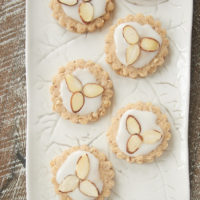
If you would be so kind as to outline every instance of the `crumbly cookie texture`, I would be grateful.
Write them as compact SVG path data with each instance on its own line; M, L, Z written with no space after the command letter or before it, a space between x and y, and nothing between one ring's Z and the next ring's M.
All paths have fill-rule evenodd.
M106 113L107 109L110 107L113 94L113 86L112 82L109 77L108 73L103 70L99 65L92 62L93 61L76 60L75 61L69 62L65 67L61 67L58 74L53 78L52 85L50 89L50 90L52 97L53 106L53 110L60 114L63 118L67 120L71 120L73 123L77 123L86 124L91 121L95 121L97 120ZM101 105L98 109L98 110L85 115L79 115L78 113L74 113L67 110L65 106L63 105L63 101L60 94L60 86L61 82L65 77L67 74L71 74L72 72L76 70L77 69L88 69L91 74L96 78L97 83L101 85L104 89L101 100Z
M145 77L155 72L159 66L163 65L163 64L168 53L169 40L167 39L166 32L165 30L161 28L161 26L160 22L155 20L152 16L145 16L141 14L136 14L138 15L128 15L126 18L118 20L117 24L113 25L110 29L105 41L105 46L106 60L111 66L113 70L117 73L122 76L134 78L143 77ZM139 68L133 67L132 65L126 66L121 63L118 58L115 52L116 48L115 46L114 35L115 29L121 24L125 23L128 22L136 22L142 25L147 24L148 24L161 36L162 40L162 44L160 48L158 53L151 62L143 67Z
M114 178L115 174L111 163L106 157L103 153L99 152L96 148L92 147L89 147L85 145L83 146L78 146L70 148L70 149L63 152L62 155L58 156L54 159L52 160L50 164L52 173L53 175L52 180L53 186L54 184L55 191L60 197L61 200L71 200L71 198L65 193L59 192L59 186L56 180L56 176L57 172L69 155L79 150L86 151L94 155L99 161L99 169L100 177L103 183L103 188L101 193L98 197L97 200L102 200L107 197L110 196L111 190L114 185Z
M153 162L154 159L161 156L163 152L168 146L168 141L170 140L171 136L170 129L170 125L166 116L166 115L162 114L159 108L155 106L154 106L150 103L145 103L139 102L134 104L130 104L125 107L120 109L117 113L115 117L113 118L111 126L108 131L107 134L108 139L112 152L115 153L118 158L123 159L130 163L136 163L140 164L144 163ZM122 152L119 148L116 142L116 138L118 131L120 120L122 116L126 111L130 110L133 109L144 111L149 111L153 113L157 116L157 118L156 122L161 129L163 133L163 139L161 143L156 149L145 155L141 155L133 157L131 157Z
M61 3L60 4L58 0L51 0L50 5L51 10L52 8L53 13L53 17L57 20L60 25L64 27L68 30L74 32L81 33L92 32L99 28L103 27L104 23L111 17L111 14L114 9L114 4L113 0L105 0L107 1L106 6L106 11L104 15L93 20L92 22L88 23L82 23L72 18L66 14L62 8Z

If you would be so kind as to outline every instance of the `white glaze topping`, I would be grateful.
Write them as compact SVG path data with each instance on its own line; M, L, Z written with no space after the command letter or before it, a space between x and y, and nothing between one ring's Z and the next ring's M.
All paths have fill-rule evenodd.
M79 7L80 3L84 2L81 0L79 0L79 1L76 5L72 6L64 5L66 4L61 4L62 7L67 16L68 16L82 23L83 23L80 17L79 12ZM89 2L93 5L94 9L94 19L98 18L102 16L106 13L106 0L92 0Z
M156 130L162 133L162 131L160 127L156 124L156 118L157 118L155 114L151 112L147 111L143 111L137 110L131 109L133 110L129 110L122 115L121 119L120 119L118 132L116 138L116 142L120 150L127 155L131 157L148 154L149 153L160 145L162 141L162 139L157 142L153 144L145 144L143 143L139 149L134 153L133 154L129 154L126 150L126 146L127 142L131 135L128 132L126 126L126 121L128 116L131 115L135 117L137 119L141 126L141 134L139 135L142 135L142 132L149 130Z
M62 165L58 171L56 175L56 180L58 184L61 184L65 177L66 177L69 175L75 175L75 171L77 162L80 157L85 154L87 154L89 158L90 162L90 170L87 178L85 179L92 181L97 187L100 193L102 192L103 184L102 180L100 179L99 168L99 160L92 154L88 152L84 151L78 151L74 152L70 155L68 157ZM91 197L86 196L80 192L78 188L72 192L68 193L69 196L74 200L91 200L96 199Z
M84 115L97 111L101 104L102 95L99 96L94 98L83 97L85 98L85 102L82 108L77 114L82 115ZM91 73L88 69L76 69L72 74L81 81L82 85L83 86L88 83L96 83L96 78ZM68 89L67 86L65 79L61 81L60 90L60 94L63 101L63 104L68 111L72 112L70 104L70 101L72 94Z
M116 54L118 58L122 64L127 65L126 62L126 50L129 45L126 41L123 36L123 28L127 25L129 25L136 29L137 33L139 34L140 38L145 37L150 37L156 39L160 44L161 46L162 42L162 39L160 35L149 25L148 24L142 25L138 23L134 22L128 22L126 23L120 24L115 30L114 34L114 38L116 49ZM135 68L140 68L150 63L152 60L157 54L159 50L158 50L154 52L146 52L142 50L139 58L132 66L137 67Z

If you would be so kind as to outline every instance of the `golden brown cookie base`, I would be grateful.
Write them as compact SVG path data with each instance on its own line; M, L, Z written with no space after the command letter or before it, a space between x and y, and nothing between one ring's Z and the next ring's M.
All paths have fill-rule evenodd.
M145 16L141 14L137 14L139 15L128 15L126 18L118 20L117 24L111 27L109 32L106 38L105 50L106 56L106 60L111 66L113 70L117 73L122 76L134 78L143 77L145 77L155 72L159 66L163 65L163 64L168 53L168 50L169 42L166 35L166 31L165 30L161 28L161 25L159 21L154 20L152 16ZM148 64L141 68L136 68L133 63L133 65L127 66L123 65L119 60L115 52L116 48L115 49L114 34L115 28L117 27L121 24L127 22L137 22L142 25L147 24L151 25L151 26L162 38L162 44L159 52L152 61Z
M149 162L153 162L154 159L161 156L163 152L168 146L168 141L170 140L171 136L170 129L170 125L167 119L166 115L162 114L159 108L155 106L154 106L150 103L145 103L139 102L134 104L130 104L125 107L120 109L117 113L115 117L113 118L111 126L109 130L108 131L107 135L111 149L116 155L118 158L123 159L130 163L134 162L140 164ZM116 142L116 138L118 131L119 123L122 116L126 111L132 109L134 109L153 112L157 117L157 119L156 123L159 125L162 130L164 136L162 142L156 149L149 153L148 154L139 156L131 157L122 152L119 148Z
M69 62L65 67L61 67L58 74L53 78L52 85L50 89L50 90L52 97L53 106L53 110L59 113L64 119L69 120L70 120L75 123L87 124L90 121L95 121L105 114L108 108L111 104L111 99L113 95L113 86L112 82L109 78L109 77L108 73L103 70L99 65L92 62L93 61L76 60L75 61ZM60 85L66 74L71 73L77 69L83 69L86 68L93 74L96 79L97 83L104 87L104 91L102 95L102 103L100 107L97 111L90 113L86 115L80 115L77 113L73 113L67 110L63 104L62 99L60 95Z
M70 154L76 151L80 150L89 152L93 154L99 161L99 167L100 177L103 182L103 187L102 192L98 198L96 199L98 200L102 200L106 197L110 196L110 194L111 190L114 185L114 177L115 175L111 162L109 161L108 160L104 154L100 152L96 149L92 147L89 147L85 145L83 146L78 146L70 148L70 149L63 152L62 155L58 156L50 162L53 176L52 181L53 185L54 183L55 192L59 195L61 200L71 200L71 198L65 193L63 193L59 192L58 188L59 186L56 180L56 175L58 170Z
M94 20L90 23L86 24L85 23L81 23L77 21L66 15L66 14L62 8L61 4L57 1L59 0L51 0L50 5L51 8L53 12L53 17L57 20L60 25L64 27L68 30L74 32L81 33L92 32L99 28L103 27L104 23L110 18L111 14L114 9L114 5L113 0L107 0L106 12L103 16L98 18Z

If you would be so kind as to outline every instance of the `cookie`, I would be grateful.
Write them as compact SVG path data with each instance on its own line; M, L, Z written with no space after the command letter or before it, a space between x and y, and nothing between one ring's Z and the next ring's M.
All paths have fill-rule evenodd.
M70 31L79 33L92 32L99 28L100 28L104 25L105 21L109 19L113 10L114 10L114 5L113 0L60 0L51 0L50 5L51 8L53 12L53 17L57 20L60 25L64 27Z
M104 115L111 104L111 99L113 95L113 86L112 82L109 77L108 73L103 70L100 66L90 61L76 60L68 63L65 67L61 67L58 74L53 78L53 82L50 90L52 97L53 106L53 110L59 113L64 119L69 120L75 123L87 124L90 121L96 121L100 117Z
M98 200L102 200L110 195L111 190L114 185L114 176L115 174L111 162L107 160L106 156L93 147L83 146L77 146L65 151L59 156L58 156L50 163L53 176L52 181L54 185L55 190L62 200L70 200L74 199L91 200L93 199Z
M154 20L154 18L150 16L145 16L141 14L136 15L130 15L123 19L120 19L117 24L111 27L108 34L106 38L105 45L106 61L110 64L113 70L120 75L133 78L144 77L151 74L155 72L159 66L163 65L163 64L168 53L169 42L166 35L166 30L162 29L159 21Z
M131 163L142 163L151 162L157 157L161 156L163 152L168 146L168 142L171 137L170 129L170 125L165 114L162 113L159 108L155 106L150 103L143 103L139 102L137 103L128 105L118 111L115 117L113 118L112 123L107 135L111 149L116 155L118 158L123 159Z

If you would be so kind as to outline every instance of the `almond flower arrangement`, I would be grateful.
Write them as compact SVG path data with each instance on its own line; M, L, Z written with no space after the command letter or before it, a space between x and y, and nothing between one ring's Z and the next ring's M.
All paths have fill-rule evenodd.
M96 83L88 83L83 86L79 79L78 79L74 76L70 74L67 74L65 79L67 86L69 90L72 94L70 103L72 111L75 113L79 112L82 108L84 104L85 100L85 97L92 98L94 98L100 95L104 92L104 88L100 85Z
M91 197L96 198L99 196L99 192L97 187L94 183L89 180L87 180L87 177L89 173L90 169L90 162L89 158L87 154L83 154L78 160L76 165L75 174L73 175L68 175L59 186L59 188L58 188L60 192L65 193L73 192L75 189L79 188L80 192L85 195Z
M140 37L136 30L132 26L128 25L126 25L123 29L123 36L126 41L129 45L126 51L126 59L127 65L131 65L137 61L139 59L141 51L152 52L156 51L160 48L160 44L157 40L153 38L147 37L140 38Z
M160 131L156 130L148 130L141 133L141 126L139 122L134 116L130 115L129 115L126 120L126 126L127 130L130 135L130 136L127 142L127 146L126 148L128 153L131 154L135 153L140 147L143 143L146 144L153 144L157 142L162 138L162 134Z
M82 0L84 1L80 3L79 8L79 13L81 20L85 23L89 23L93 21L94 17L94 8L92 4L89 2L92 0ZM74 6L74 5L78 4L78 0L59 0L60 3L70 6Z

